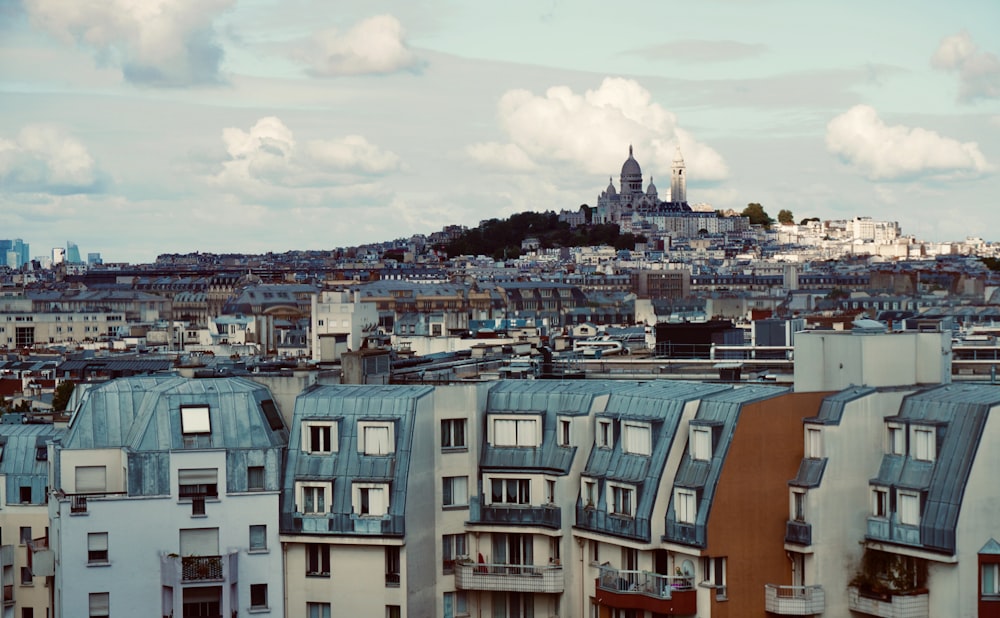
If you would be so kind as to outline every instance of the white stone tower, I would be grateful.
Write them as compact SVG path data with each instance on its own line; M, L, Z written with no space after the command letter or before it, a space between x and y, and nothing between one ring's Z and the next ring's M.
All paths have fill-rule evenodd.
M685 165L679 145L676 147L676 153L671 165L671 185L670 202L677 204L682 204L686 203L686 188Z

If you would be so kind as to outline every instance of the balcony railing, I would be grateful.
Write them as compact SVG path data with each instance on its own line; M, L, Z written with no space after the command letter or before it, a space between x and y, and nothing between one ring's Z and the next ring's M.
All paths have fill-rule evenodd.
M786 586L770 584L765 584L765 611L781 615L806 615L819 614L825 612L825 593L822 587L818 585L804 586Z
M692 576L671 576L636 570L621 570L605 565L600 567L599 575L595 582L597 597L602 605L622 610L635 610L675 616L690 616L698 614L697 594Z
M921 545L920 530L919 526L899 523L897 514L893 513L891 518L882 518L871 516L867 517L867 537L874 540L889 541L910 545ZM951 532L948 537L952 544L954 544L954 536Z
M576 526L581 528L647 542L650 540L650 519L630 517L614 514L610 514L602 510L577 506L576 511Z
M800 521L789 520L786 524L785 542L801 545L811 545L811 524Z
M848 606L851 611L884 618L929 618L929 593L924 589L906 593L892 593L878 594L862 591L857 587L848 587Z
M481 497L474 496L470 498L470 523L479 524L513 525L518 526L529 525L540 526L555 529L560 529L562 525L561 508L554 506L541 506L498 504L485 505Z
M224 581L223 564L223 557L221 556L195 556L183 557L181 560L181 574L183 582L206 581Z
M285 532L300 533L311 533L386 536L403 536L405 529L405 517L400 514L391 514L380 517L361 516L354 514L332 513L314 514L286 513L281 516L281 530Z
M543 566L463 562L455 564L455 586L461 590L473 590L515 592L562 593L565 586L563 568L558 565L547 565Z
M108 497L122 497L127 495L127 492L102 492L82 493L68 494L60 491L56 497L61 501L68 499L70 503L70 513L76 515L88 514L88 502Z
M619 593L639 594L659 599L670 599L673 593L677 591L687 591L694 590L693 576L668 576L640 570L621 570L607 566L601 566L598 581L598 589Z

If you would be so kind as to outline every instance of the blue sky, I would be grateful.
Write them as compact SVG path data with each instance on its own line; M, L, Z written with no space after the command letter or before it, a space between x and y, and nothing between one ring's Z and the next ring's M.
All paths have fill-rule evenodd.
M771 214L789 208L797 217L846 218L860 215L899 221L905 233L929 240L959 240L971 235L1000 241L1000 38L1000 3L983 0L828 3L774 0L637 1L625 8L595 1L478 3L437 0L365 3L306 0L0 0L0 238L23 238L39 256L69 240L112 261L150 261L163 252L256 252L330 248L400 237L526 210L558 210L593 203L633 146L644 173L664 191L674 148L681 145L689 170L688 200L725 209L760 201Z

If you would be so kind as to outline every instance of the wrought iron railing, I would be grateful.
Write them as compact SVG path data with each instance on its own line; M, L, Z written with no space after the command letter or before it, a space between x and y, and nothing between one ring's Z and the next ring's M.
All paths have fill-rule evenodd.
M599 567L598 588L618 593L639 594L660 599L671 599L672 592L694 590L693 576L670 576L639 570L622 570L608 566Z
M182 558L182 580L186 582L191 581L220 581L224 579L222 556L188 556Z

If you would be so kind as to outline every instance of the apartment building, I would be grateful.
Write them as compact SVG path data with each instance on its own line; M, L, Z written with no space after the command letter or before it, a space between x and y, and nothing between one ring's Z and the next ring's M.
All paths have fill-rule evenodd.
M89 388L81 397L63 441L54 447L51 465L50 544L55 557L53 617L100 616L123 614L177 616L227 616L250 613L283 616L285 612L281 574L283 566L278 534L278 518L283 456L289 434L267 388L241 378L193 379L174 377L122 378Z
M52 591L50 573L44 566L45 558L33 560L37 552L46 552L49 526L48 509L48 443L60 437L64 431L50 424L29 424L0 422L0 525L0 560L3 589L3 617L48 616Z

